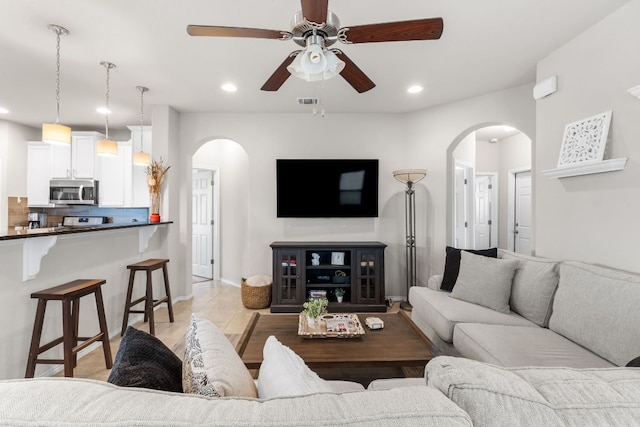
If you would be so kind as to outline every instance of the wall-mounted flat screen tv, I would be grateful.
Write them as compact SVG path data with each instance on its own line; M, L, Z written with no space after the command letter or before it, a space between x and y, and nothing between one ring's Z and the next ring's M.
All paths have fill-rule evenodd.
M290 218L351 217L378 217L378 159L277 159L277 216Z

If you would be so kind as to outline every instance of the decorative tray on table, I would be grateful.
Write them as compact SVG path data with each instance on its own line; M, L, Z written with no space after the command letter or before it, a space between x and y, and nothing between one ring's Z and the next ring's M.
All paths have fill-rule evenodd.
M299 316L299 324L298 335L307 338L355 338L363 336L365 332L357 315L353 313L341 314L324 314L311 326L306 315L302 313Z

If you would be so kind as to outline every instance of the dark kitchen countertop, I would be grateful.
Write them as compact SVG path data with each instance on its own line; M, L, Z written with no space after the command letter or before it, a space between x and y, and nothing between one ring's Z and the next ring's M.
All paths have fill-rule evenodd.
M18 230L10 229L4 233L0 233L0 241L4 241L37 237L48 236L58 236L91 232L98 232L119 229L143 227L168 224L172 224L174 221L164 221L156 223L142 222L118 223L111 223L89 226L67 226L33 229L28 229Z

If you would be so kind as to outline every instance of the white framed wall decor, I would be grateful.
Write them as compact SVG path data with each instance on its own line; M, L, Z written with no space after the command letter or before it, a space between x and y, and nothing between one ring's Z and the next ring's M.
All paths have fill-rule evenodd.
M604 157L612 114L611 110L607 111L566 125L558 162L558 168L596 161L602 161Z

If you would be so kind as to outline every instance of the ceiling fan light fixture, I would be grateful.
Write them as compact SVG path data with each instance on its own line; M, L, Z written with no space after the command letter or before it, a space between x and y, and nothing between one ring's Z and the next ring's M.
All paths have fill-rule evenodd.
M326 80L337 76L346 64L342 61L331 51L322 47L320 43L314 43L308 45L305 49L298 54L293 61L286 69L295 77L308 81L313 81Z

